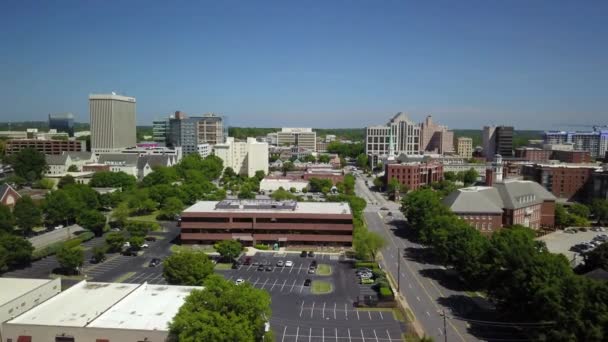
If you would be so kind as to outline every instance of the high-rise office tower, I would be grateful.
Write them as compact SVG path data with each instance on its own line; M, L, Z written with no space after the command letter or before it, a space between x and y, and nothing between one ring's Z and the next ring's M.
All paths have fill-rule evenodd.
M420 154L420 125L410 120L405 113L399 112L386 125L372 126L366 127L366 141L365 143L366 153L370 158L371 163L375 165L384 158L394 157L400 154L412 155L413 154Z
M316 151L316 132L313 131L312 128L282 128L281 132L277 132L277 146L293 146L301 148L312 151Z
M224 143L226 134L224 128L223 118L215 114L205 114L201 116L188 117L183 113L178 111L169 121L168 144L174 147L182 147L184 154L198 153L199 149L199 145L204 144L214 145Z
M111 94L92 94L89 96L90 112L91 146L92 152L97 154L117 152L123 149L136 146L136 98L123 96L113 93Z
M432 118L429 114L421 125L420 134L420 148L421 152L430 152L442 154L452 152L454 152L454 143L453 145L454 135L453 131L448 130L447 126L440 125L433 122Z
M499 154L503 157L513 157L513 138L514 130L512 126L485 126L483 129L482 136L483 152L486 159L493 160L495 155Z
M48 114L48 121L49 129L54 129L58 132L63 132L68 133L69 136L72 137L74 136L74 117L72 113L60 113L56 114Z

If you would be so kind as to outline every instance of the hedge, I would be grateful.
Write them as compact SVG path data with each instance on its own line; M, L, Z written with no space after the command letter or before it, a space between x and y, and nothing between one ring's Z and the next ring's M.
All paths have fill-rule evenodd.
M255 247L256 249L261 250L267 250L271 249L266 245L262 244L256 244Z
M90 240L94 238L95 234L89 231L84 231L75 238L62 242L62 241L51 244L41 249L35 250L32 254L31 259L32 261L39 260L48 256L56 254L60 247L66 245L71 248L78 246L82 243Z
M358 261L356 262L355 263L355 268L369 268L373 270L379 268L378 264L374 262L370 262Z
M379 293L381 297L391 297L393 296L393 292L392 291L389 287L384 287L384 286L379 288Z

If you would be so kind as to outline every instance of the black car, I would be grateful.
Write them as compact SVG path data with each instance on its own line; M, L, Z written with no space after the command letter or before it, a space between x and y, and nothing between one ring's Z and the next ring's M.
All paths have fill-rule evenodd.
M161 261L159 258L153 258L149 263L148 267L155 267L159 265L160 265Z
M268 271L272 271L273 269L273 267L269 265L270 266L266 266L265 270Z
M308 257L314 257L314 252L312 251L308 251Z
M257 271L263 271L264 269L264 265L259 265L257 269Z
M317 262L318 261L314 260L311 262L311 266L317 266Z
M153 236L146 236L145 239L146 241L153 242L157 241L157 238Z
M241 263L237 262L233 262L232 267L232 269L238 269L241 265Z
M300 257L306 257L307 256L307 252L306 251L302 251L300 255Z
M311 279L306 279L304 283L304 286L310 286L311 284Z
M123 255L128 256L136 256L138 255L138 251L136 249L132 248L126 248L122 253Z

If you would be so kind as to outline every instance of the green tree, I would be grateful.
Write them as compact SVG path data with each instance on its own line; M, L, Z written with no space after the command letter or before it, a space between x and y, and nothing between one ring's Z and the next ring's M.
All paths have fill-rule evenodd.
M378 188L376 189L381 189L385 187L384 181L382 177L376 177L375 179L374 177L373 183L374 187Z
M209 258L204 252L187 250L174 253L163 261L163 275L165 279L169 284L180 285L200 286L208 276L213 273L214 266Z
M472 168L464 172L463 179L463 181L465 185L469 185L474 184L477 180L479 176L478 172L474 169Z
M223 182L225 182L235 178L238 176L232 167L226 167L223 172L222 179Z
M75 184L75 180L73 176L68 174L60 179L57 185L58 188L61 189L68 185L70 185Z
M141 247L145 242L145 241L144 237L140 236L131 236L129 239L129 243L131 247L137 250L141 249Z
M267 292L255 288L249 284L236 285L223 279L220 275L212 275L205 283L205 288L201 290L194 290L189 295L170 324L170 335L181 342L211 341L224 342L239 341L248 342L264 341L264 325L271 316L270 296Z
M12 233L14 229L15 223L15 219L9 207L2 204L0 204L0 234L5 233Z
M273 199L277 201L292 200L296 198L291 192L287 191L281 187L274 192L269 196Z
M563 205L559 204L555 204L555 225L558 227L567 227L569 224L569 214L566 210Z
M45 155L32 148L26 148L11 156L10 161L16 175L25 179L31 182L35 181L41 178L43 174L47 169Z
M322 154L318 156L318 159L319 163L329 163L330 161L330 156L326 154Z
M91 187L114 188L119 188L126 189L133 188L136 184L136 178L123 172L102 171L94 173L89 184Z
M94 263L99 263L105 260L106 249L104 247L96 246L92 248L92 259L96 262Z
M32 184L32 188L42 189L49 190L53 189L53 188L55 184L53 180L46 178L42 178L36 181Z
M24 196L16 201L13 213L15 220L17 224L21 229L24 235L29 235L34 227L42 225L42 214L40 210L29 196Z
M605 222L608 221L608 200L602 199L596 199L592 201L591 210L598 222L599 223Z
M168 197L163 203L161 210L161 214L162 218L170 220L174 220L176 216L180 214L184 207L183 203L179 198L175 197Z
M109 232L105 237L105 241L108 248L108 251L113 252L117 252L121 250L123 245L124 244L126 240L124 234L121 232Z
M590 213L590 208L585 205L577 203L575 203L570 206L568 211L572 214L586 219L589 217Z
M417 233L422 242L429 242L431 237L430 225L429 224L432 218L447 214L449 213L449 209L442 203L438 193L429 189L422 189L416 191L410 192L407 196L402 199L402 207L401 209L408 222L408 226Z
M241 188L238 194L238 198L241 199L255 199L256 195L253 191L252 187L250 185L246 184L244 184Z
M130 214L130 210L128 205L126 202L122 202L113 210L111 215L112 219L118 223L119 225L123 225L127 222L126 221Z
M376 260L377 253L386 245L385 239L379 234L375 232L368 231L365 227L357 231L355 239L355 249L357 256L363 259L367 259Z
M147 175L142 179L142 186L146 187L150 187L156 185L164 184L169 185L180 179L176 168L170 167L161 166L159 167L155 167L153 171Z
M308 163L312 163L316 162L316 158L311 154L307 154L309 155L304 156L303 161Z
M104 228L106 224L106 218L103 214L96 210L86 210L81 213L78 217L77 221L79 225L86 229L90 230L92 232L97 236L102 236Z
M585 267L586 271L590 271L597 268L601 268L608 271L608 243L603 243L591 251L584 254L585 262Z
M357 166L362 169L367 169L369 166L369 159L367 155L363 153L357 156L356 163Z
M0 249L4 250L4 254L3 258L5 264L9 269L18 266L29 264L31 260L32 253L34 249L30 242L20 237L10 234L0 234Z
M73 164L68 167L67 172L78 172L79 170L77 166Z
M62 269L66 274L72 274L76 273L79 268L83 265L84 261L84 253L83 249L79 246L75 247L70 247L65 245L60 247L56 254L57 261Z
M289 161L282 163L282 169L283 175L286 175L287 172L294 171L295 169L295 167L293 163Z
M323 192L324 189L328 189L332 187L333 185L331 180L327 179L323 179L312 177L309 181L309 190L312 192Z
M224 240L215 244L215 248L216 250L224 260L233 260L241 254L243 248L242 245L239 241L233 240Z
M77 199L70 196L68 192L63 189L52 191L45 198L43 207L46 215L46 219L47 223L52 225L59 224L63 224L67 225L75 220L82 204Z

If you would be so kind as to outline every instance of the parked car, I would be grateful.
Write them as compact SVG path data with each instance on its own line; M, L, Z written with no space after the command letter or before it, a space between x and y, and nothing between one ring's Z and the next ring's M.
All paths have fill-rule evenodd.
M300 257L306 257L307 256L307 252L306 251L302 251L300 255Z
M251 265L254 266L259 266L260 264L260 262L254 261L253 261Z
M316 260L312 260L311 265L311 266L315 266L316 268L317 264L317 261Z
M235 285L240 285L244 283L244 279L240 278L239 278L235 281Z
M578 231L574 229L565 229L564 232L567 233L572 234L576 234Z
M308 257L314 257L314 252L312 251L308 251Z
M278 267L283 267L284 265L284 261L280 260L276 263L277 268Z
M257 269L257 271L264 271L264 265L262 265L260 264Z
M309 266L308 273L310 274L314 274L316 271L316 267L312 266L310 268Z
M250 265L252 260L251 257L250 258L249 256L245 258L243 264L244 265Z
M306 279L304 282L304 286L310 286L311 284L311 279Z
M359 275L359 278L363 279L365 278L369 279L373 277L373 274L371 273L363 273Z
M392 212L389 211L387 215L390 216L394 215L392 213Z
M128 242L126 242L123 244L123 248L127 248L131 247L130 242L126 241Z
M149 248L149 245L146 243L145 243L141 245L141 248Z
M386 207L381 207L380 210L390 210Z
M268 271L272 271L273 269L273 267L269 265L267 266L266 266L265 270Z
M357 273L364 272L372 272L372 269L364 267L359 268L357 269Z
M587 228L583 227L579 227L581 228L578 228L578 230L583 232L587 232Z
M138 254L137 250L129 247L123 250L122 254L126 256L137 256Z
M159 265L160 265L161 261L162 260L158 258L154 258L149 262L148 266L151 267L155 267Z
M145 239L146 241L153 242L157 241L157 238L153 236L146 236Z
M285 263L285 267L291 267L293 266L293 262L291 261L286 261Z

